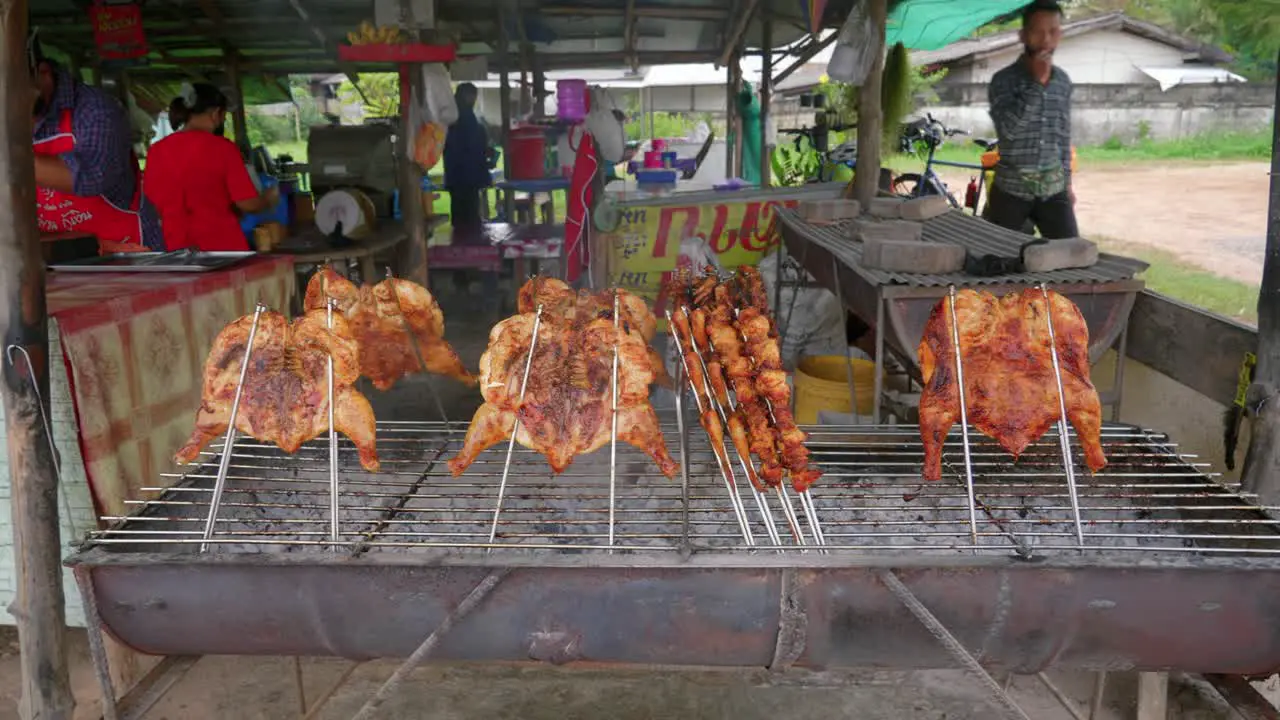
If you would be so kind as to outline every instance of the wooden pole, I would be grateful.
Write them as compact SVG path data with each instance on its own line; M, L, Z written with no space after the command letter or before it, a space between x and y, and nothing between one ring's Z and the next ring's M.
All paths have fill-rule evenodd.
M733 110L734 144L732 149L733 159L734 176L741 177L743 173L744 145L744 116L740 111L738 100L743 84L743 75L741 63L742 52L740 47L733 55L730 61L732 69L732 86L730 96L730 103Z
M725 137L726 141L725 158L725 178L731 178L735 176L734 164L735 156L735 143L730 141L730 137L734 137L735 95L735 65L731 60L726 67L726 98Z
M766 8L762 21L762 68L760 93L761 101L760 124L761 152L761 187L768 188L771 184L771 164L772 146L770 145L767 131L771 112L772 76L772 19Z
M509 142L511 122L510 80L508 70L508 50L509 40L506 22L510 15L509 6L504 4L499 10L498 25L498 44L496 49L497 59L501 67L500 84L501 135L503 174L504 181L511 180L511 156ZM515 223L515 205L513 192L503 192L503 205L505 218L508 223Z
M428 283L428 269L427 258L429 241L422 199L420 167L413 161L414 138L418 129L412 126L410 110L411 106L425 91L420 64L401 66L400 74L401 92L400 114L401 130L399 143L400 165L400 176L399 189L401 215L408 237L400 254L401 264L399 274L403 277L426 287ZM373 282L375 278L364 278L364 282Z
M71 720L74 711L65 644L65 608L62 577L59 513L57 508L58 478L41 412L48 418L49 378L45 277L35 213L34 161L31 148L30 81L24 54L28 9L26 0L0 0L0 46L4 55L0 67L0 93L3 122L0 126L0 291L8 309L1 317L4 347L18 346L3 365L2 384L10 477L12 485L11 509L17 572L17 595L9 610L17 625L23 686L19 713L24 720Z
M858 145L855 175L853 185L853 195L865 208L877 194L880 172L883 117L881 103L881 91L884 60L887 0L869 0L868 7L873 25L876 30L874 62L859 91L858 128Z
M1242 483L1247 490L1258 493L1262 503L1271 503L1280 499L1280 398L1275 397L1280 390L1280 71L1278 74L1276 88L1277 105L1273 119L1273 137L1268 218L1263 275L1258 302L1258 346L1254 385L1250 387L1248 401L1251 407L1259 408L1251 424L1251 438L1242 473Z
M247 131L247 118L245 106L242 79L240 69L240 60L239 53L232 48L226 47L223 52L235 97L233 116L234 131L236 144L240 149L242 155L246 162L251 158L251 147Z

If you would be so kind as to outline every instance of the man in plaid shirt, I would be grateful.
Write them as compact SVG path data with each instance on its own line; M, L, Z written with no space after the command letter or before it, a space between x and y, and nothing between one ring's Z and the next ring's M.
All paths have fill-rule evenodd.
M34 33L28 38L27 57L33 85L33 139L39 228L44 233L84 233L97 236L101 253L163 250L163 240L157 215L142 193L141 176L132 148L132 134L127 114L119 102L98 88L87 86L44 58Z
M999 141L999 158L986 216L992 223L1020 231L1030 219L1046 240L1078 236L1071 179L1070 109L1072 84L1066 73L1053 65L1053 55L1062 36L1062 10L1054 0L1036 0L1023 11L1021 35L1025 53L1011 65L995 73L989 87L990 111Z

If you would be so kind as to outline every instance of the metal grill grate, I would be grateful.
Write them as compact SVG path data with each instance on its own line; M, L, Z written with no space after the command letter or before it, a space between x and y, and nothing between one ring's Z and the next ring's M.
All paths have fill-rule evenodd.
M972 538L960 432L953 430L945 454L944 479L933 484L920 481L921 444L914 426L808 427L814 459L827 473L811 493L826 541L823 551L943 554L1008 554L1162 552L1280 555L1280 527L1254 497L1217 481L1157 433L1117 425L1104 428L1103 443L1111 464L1095 477L1076 470L1084 543L1078 546L1056 431L1051 431L1015 464L1003 450L975 432L971 452L978 520L976 545ZM564 475L553 476L540 455L516 446L493 543L489 542L506 448L488 450L461 478L450 477L445 461L461 447L464 425L426 422L379 422L378 436L384 471L373 475L360 470L353 445L340 438L339 552L409 552L417 548L502 549L509 551L816 551L781 533L781 544L770 543L759 512L748 513L759 544L747 547L704 433L688 429L688 482L664 479L637 450L619 445L613 522L610 526L610 462L607 450L578 458ZM325 552L331 550L328 443L317 439L292 456L246 438L236 443L209 549L213 552ZM221 449L218 444L205 451L206 464L185 474L164 476L169 489L147 488L153 499L136 501L137 511L128 517L106 517L109 527L90 539L123 551L196 552L201 544ZM767 495L777 526L786 527L780 496ZM679 442L674 422L664 426L670 448Z

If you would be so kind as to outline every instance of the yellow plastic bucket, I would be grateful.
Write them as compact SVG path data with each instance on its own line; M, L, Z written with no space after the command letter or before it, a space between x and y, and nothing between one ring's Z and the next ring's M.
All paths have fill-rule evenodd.
M849 376L847 363L852 364L858 415L869 415L873 412L875 362L862 359L847 360L843 355L824 355L801 357L794 375L795 417L799 424L816 424L819 411L824 410L845 413L852 413L848 380Z

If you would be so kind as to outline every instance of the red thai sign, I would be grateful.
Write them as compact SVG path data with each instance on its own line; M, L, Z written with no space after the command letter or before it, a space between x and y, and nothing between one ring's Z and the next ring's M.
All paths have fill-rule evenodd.
M126 60L144 57L150 52L147 47L140 6L134 3L108 3L99 1L91 7L90 12L96 47L101 58L105 60Z

